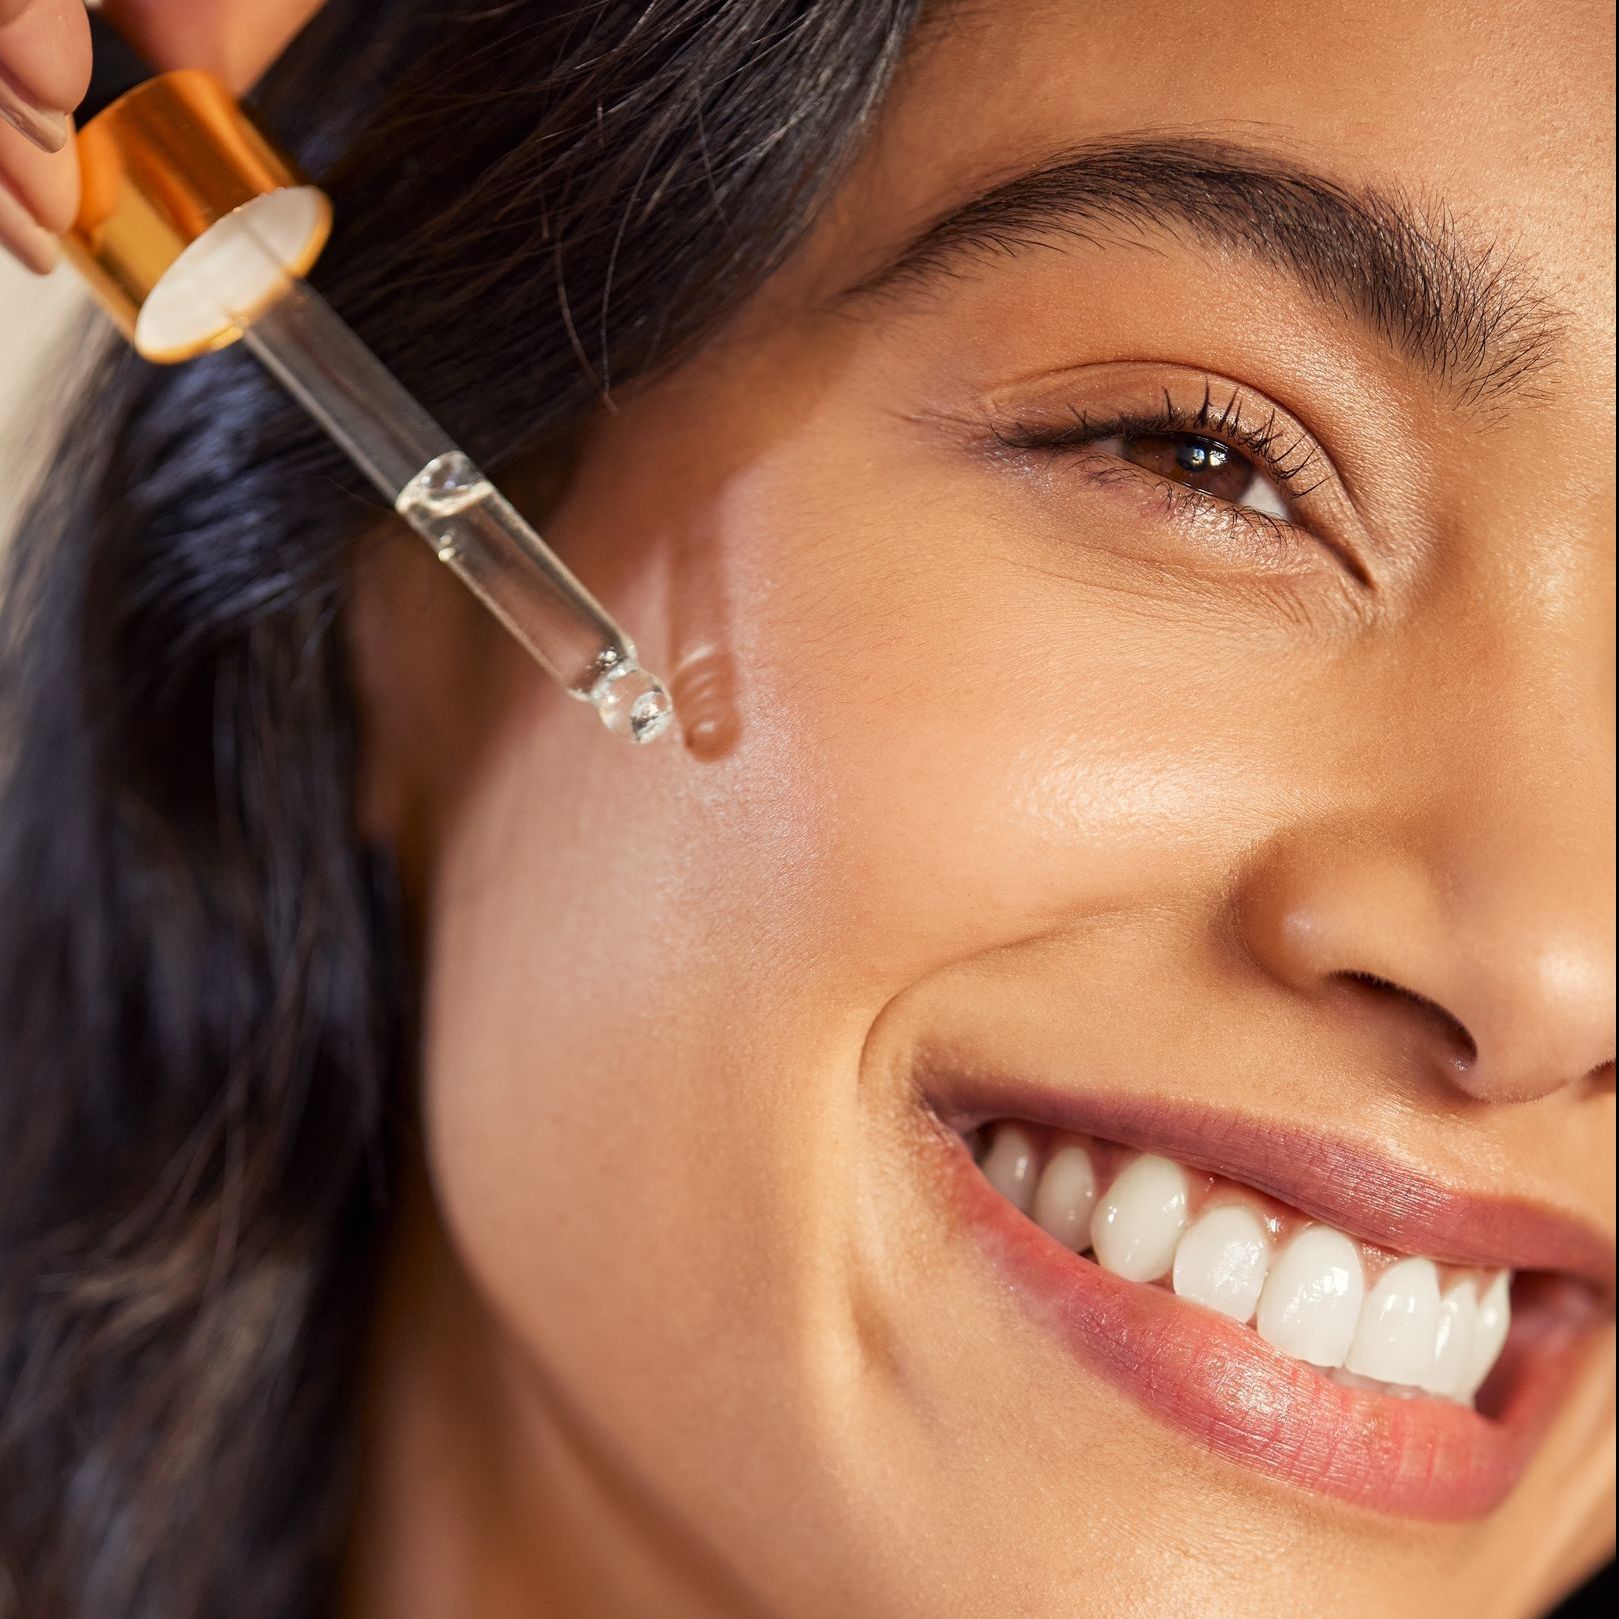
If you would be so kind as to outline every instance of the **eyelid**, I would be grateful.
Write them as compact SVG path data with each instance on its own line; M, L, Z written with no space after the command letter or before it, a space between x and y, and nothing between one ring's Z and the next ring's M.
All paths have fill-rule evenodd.
M1194 405L1177 399L1169 387L1159 387L1154 403L1120 407L1114 403L1094 411L1066 402L1063 422L1040 428L1015 417L1011 432L995 431L1003 447L1047 450L1080 449L1117 434L1194 434L1221 442L1272 472L1295 499L1304 499L1318 483L1310 475L1318 460L1325 462L1325 453L1309 431L1291 421L1280 408L1237 385L1204 375L1197 380L1202 392Z

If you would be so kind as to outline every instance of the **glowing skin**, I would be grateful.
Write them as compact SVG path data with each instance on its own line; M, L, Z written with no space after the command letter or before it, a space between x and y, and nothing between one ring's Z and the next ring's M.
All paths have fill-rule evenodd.
M1612 591L1611 18L1605 9L1489 7L1007 4L964 8L909 65L871 149L815 237L696 362L619 400L552 499L537 467L528 507L672 683L688 744L626 751L551 688L404 536L366 580L356 635L368 705L367 828L398 843L416 896L426 977L424 1151L372 1365L372 1442L346 1616L984 1614L1036 1615L1527 1619L1605 1553L1613 1514L1611 1329L1580 1355L1525 1475L1489 1520L1415 1521L1287 1484L1197 1444L1055 1341L949 1213L921 1058L963 1052L1017 1080L1132 1106L1198 1107L1361 1146L1465 1195L1521 1199L1613 1235ZM1141 230L1003 255L906 297L837 300L927 220L997 175L1086 141L1165 128L1262 143L1331 177L1445 199L1458 221L1508 245L1560 318L1534 397L1466 406L1349 313L1239 252ZM1216 508L1173 506L1146 467L997 449L994 433L1204 394L1284 419L1315 448L1310 532L1233 526ZM1083 1263L1027 1222L1054 1266ZM1186 1306L1203 1330L1257 1334Z

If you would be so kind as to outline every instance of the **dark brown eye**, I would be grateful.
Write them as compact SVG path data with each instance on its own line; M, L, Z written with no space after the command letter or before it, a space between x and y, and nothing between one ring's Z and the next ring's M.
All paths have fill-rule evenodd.
M1220 441L1189 433L1124 435L1118 442L1121 457L1170 481L1191 487L1234 505L1241 503L1256 481L1255 467L1243 456Z

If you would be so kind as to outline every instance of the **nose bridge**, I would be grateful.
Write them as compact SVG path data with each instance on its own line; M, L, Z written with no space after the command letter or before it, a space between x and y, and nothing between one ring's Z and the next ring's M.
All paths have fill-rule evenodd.
M1382 650L1406 678L1370 682L1382 696L1367 698L1375 736L1359 735L1351 749L1359 777L1324 819L1290 827L1258 855L1239 890L1249 950L1282 980L1380 1023L1401 1050L1419 1049L1448 1085L1480 1100L1526 1100L1581 1081L1613 1061L1614 1045L1614 836L1613 691L1590 615L1602 603L1565 601L1560 638L1531 609L1482 635L1428 636L1425 656L1408 647Z

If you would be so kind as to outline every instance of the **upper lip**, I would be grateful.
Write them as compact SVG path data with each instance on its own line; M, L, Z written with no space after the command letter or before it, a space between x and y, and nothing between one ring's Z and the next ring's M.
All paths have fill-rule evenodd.
M1533 1203L1466 1192L1374 1144L1204 1106L1133 1097L1067 1093L1002 1079L959 1079L935 1072L924 1079L923 1091L938 1120L961 1133L988 1119L1008 1116L1161 1154L1182 1164L1237 1180L1365 1242L1454 1264L1563 1273L1589 1283L1611 1309L1615 1291L1615 1250L1612 1240L1587 1222Z

